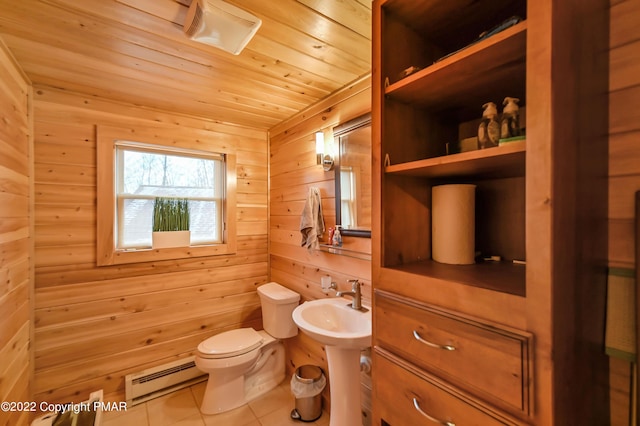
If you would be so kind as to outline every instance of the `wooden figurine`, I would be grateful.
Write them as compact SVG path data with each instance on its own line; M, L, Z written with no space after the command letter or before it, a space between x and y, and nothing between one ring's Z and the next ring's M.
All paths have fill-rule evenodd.
M500 125L497 119L497 109L496 104L492 102L488 102L483 105L484 110L483 113L483 118L478 128L478 141L481 149L498 146L498 142L500 138Z
M503 102L504 107L501 122L500 136L502 139L520 136L519 113L518 98L506 97Z

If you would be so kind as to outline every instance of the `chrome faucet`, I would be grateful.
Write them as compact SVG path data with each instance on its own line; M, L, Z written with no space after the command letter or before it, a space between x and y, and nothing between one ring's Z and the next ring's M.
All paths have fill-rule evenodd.
M358 310L362 310L361 297L361 285L357 279L349 280L348 281L352 286L352 291L338 291L336 294L337 297L341 297L346 295L353 296L353 300L350 306L354 309Z

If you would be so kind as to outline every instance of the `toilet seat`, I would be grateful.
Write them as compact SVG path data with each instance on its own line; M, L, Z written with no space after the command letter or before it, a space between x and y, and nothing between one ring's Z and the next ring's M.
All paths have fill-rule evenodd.
M198 345L197 349L200 356L209 359L219 359L232 357L248 353L261 346L263 342L263 337L256 331L252 328L241 328L221 333L205 340Z

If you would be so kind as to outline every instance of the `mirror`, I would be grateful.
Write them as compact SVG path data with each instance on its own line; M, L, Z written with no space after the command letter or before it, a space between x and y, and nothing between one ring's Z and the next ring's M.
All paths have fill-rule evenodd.
M336 211L336 225L340 225L342 235L371 238L371 220L372 198L371 185L372 181L371 170L371 114L369 113L333 128L335 146L337 151L335 161L335 189Z

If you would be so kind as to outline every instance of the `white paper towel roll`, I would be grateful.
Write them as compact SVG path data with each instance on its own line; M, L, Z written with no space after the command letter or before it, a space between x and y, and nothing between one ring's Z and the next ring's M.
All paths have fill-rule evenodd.
M432 189L432 257L436 262L451 264L473 264L475 256L475 185L465 184L436 185Z

